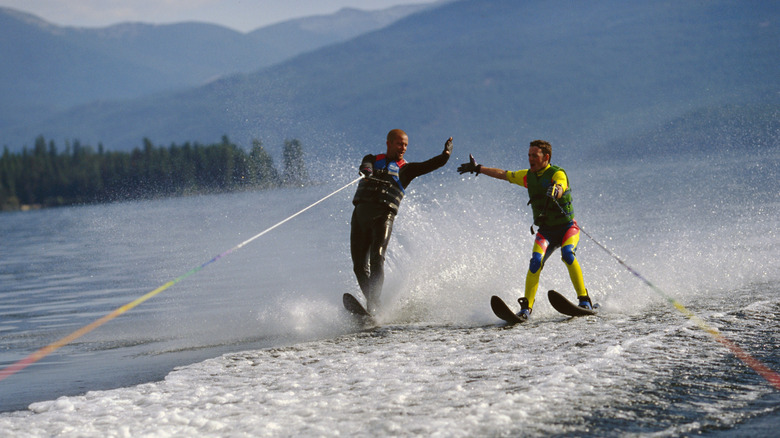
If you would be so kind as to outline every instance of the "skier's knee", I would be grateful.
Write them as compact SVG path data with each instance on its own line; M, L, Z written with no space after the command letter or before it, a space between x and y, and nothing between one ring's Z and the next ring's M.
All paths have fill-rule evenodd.
M566 264L570 265L575 262L575 257L574 246L572 245L566 245L568 246L564 246L561 250L562 255L562 259Z
M538 272L541 269L542 265L542 258L541 254L537 253L534 253L530 261L529 267L529 271L534 274Z

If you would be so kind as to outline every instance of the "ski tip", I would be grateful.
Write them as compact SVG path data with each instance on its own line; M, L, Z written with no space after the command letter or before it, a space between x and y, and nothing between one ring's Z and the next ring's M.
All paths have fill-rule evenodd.
M548 290L548 297L549 301L555 310L563 314L570 316L580 316L595 315L597 312L598 305L593 305L593 309L587 309L580 307L576 304L571 302L561 294L554 290Z
M495 315L510 325L521 323L526 321L526 319L521 318L514 313L499 296L491 296L491 307Z
M359 300L352 295L348 293L343 293L343 304L346 310L355 315L365 317L372 317L372 316L365 307L361 304Z

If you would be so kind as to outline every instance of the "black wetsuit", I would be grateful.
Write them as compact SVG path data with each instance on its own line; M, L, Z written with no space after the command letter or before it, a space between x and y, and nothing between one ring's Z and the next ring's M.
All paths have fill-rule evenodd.
M375 314L383 285L385 252L389 241L400 198L394 204L384 199L380 199L381 195L374 195L359 186L354 201L355 207L352 215L350 239L353 269L362 292L367 300L369 311ZM385 168L376 168L377 155L365 155L360 166L370 163L373 169L372 178L385 180L385 184L399 184L405 189L412 180L418 176L431 172L445 165L449 158L449 154L443 153L423 162L402 163L395 180L388 176ZM402 199L403 191L394 188Z

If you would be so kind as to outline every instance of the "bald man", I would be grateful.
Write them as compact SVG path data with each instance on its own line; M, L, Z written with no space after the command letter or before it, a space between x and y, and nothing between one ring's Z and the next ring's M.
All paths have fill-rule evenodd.
M431 172L445 165L449 158L453 147L451 136L445 143L444 150L438 155L424 162L407 162L403 159L409 143L408 135L402 130L394 129L388 133L386 143L387 148L385 153L377 155L367 155L362 159L359 169L364 178L359 183L353 201L354 209L351 221L350 243L353 268L359 286L367 302L367 311L374 316L377 311L384 280L384 264L386 251L392 231L393 222L405 193L405 189L414 178Z

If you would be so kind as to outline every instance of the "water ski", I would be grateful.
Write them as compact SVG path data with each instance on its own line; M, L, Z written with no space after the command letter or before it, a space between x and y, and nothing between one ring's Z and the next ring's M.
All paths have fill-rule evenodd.
M343 304L345 308L349 312L354 315L373 322L373 317L359 301L356 297L348 293L343 293Z
M586 309L579 306L571 302L561 294L554 290L548 290L548 298L554 309L561 313L572 317L594 315L598 312L596 309L597 305L594 305L594 309Z
M491 296L491 307L496 316L510 324L514 324L523 323L527 319L521 318L514 313L500 297L496 296Z

